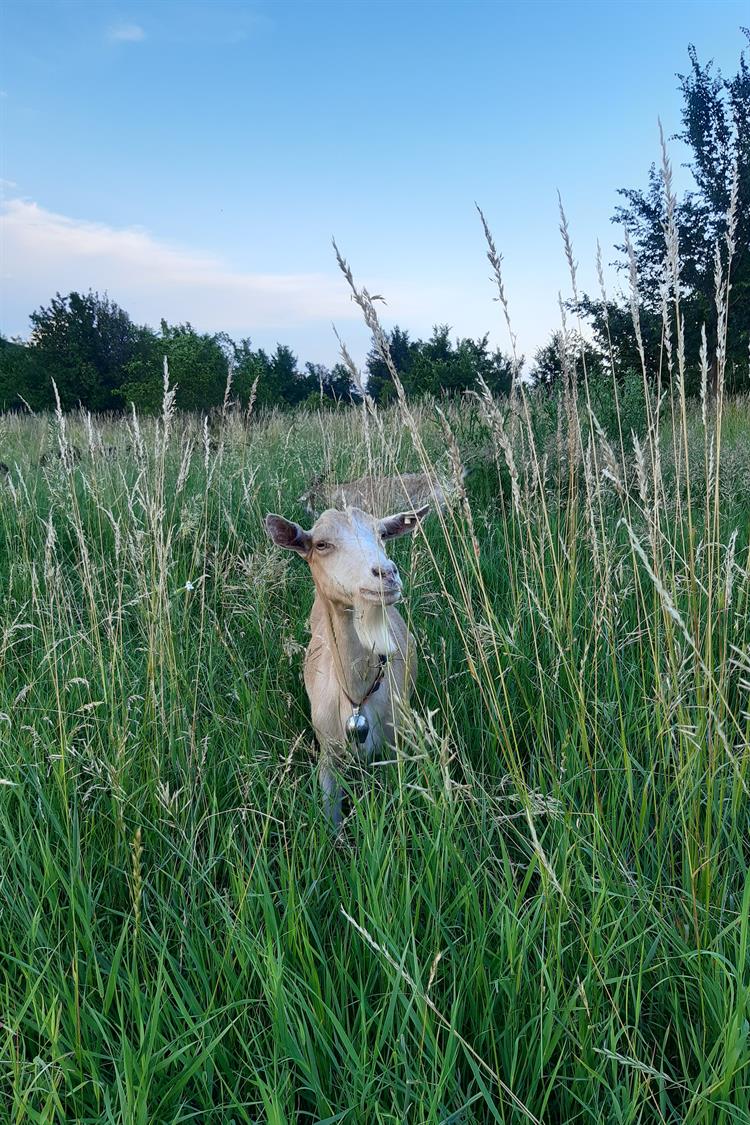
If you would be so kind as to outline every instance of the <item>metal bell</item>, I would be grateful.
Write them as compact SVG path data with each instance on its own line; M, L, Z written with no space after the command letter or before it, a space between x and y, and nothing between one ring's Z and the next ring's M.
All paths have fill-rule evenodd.
M348 736L355 738L360 744L364 744L368 736L370 728L369 722L366 716L357 711L348 717L346 724L346 732Z

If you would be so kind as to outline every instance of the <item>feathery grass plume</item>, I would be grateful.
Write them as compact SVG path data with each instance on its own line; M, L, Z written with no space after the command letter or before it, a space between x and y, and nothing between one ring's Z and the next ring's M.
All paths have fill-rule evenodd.
M705 322L702 323L701 330L701 342L699 355L701 376L700 381L700 392L701 414L704 430L707 430L708 386L708 374L709 370L708 359L708 348Z
M375 402L369 394L365 385L362 379L361 373L351 356L345 343L342 339L335 325L332 325L339 347L339 353L352 381L369 412L373 415L377 413Z
M203 416L201 433L202 437L204 460L204 470L207 478L209 477L211 458L211 444L209 428L208 415Z
M334 238L332 242L336 258L340 269L351 289L353 298L362 311L365 322L372 335L373 341L379 356L386 365L394 385L401 408L405 412L409 411L407 404L406 396L402 382L393 360L386 335L381 326L373 303L375 298L371 297L366 288L358 289L354 281L352 272L347 262L342 256Z
M516 335L512 327L508 300L505 288L502 270L502 256L498 251L490 228L483 212L479 205L475 203L476 209L479 215L488 249L486 255L493 272L493 281L497 287L498 293L497 301L501 304L509 336L512 360L510 397L513 404L520 373L522 360L518 356Z
M140 826L136 829L131 845L132 860L131 877L131 896L133 916L133 923L134 943L138 941L141 925L141 912L143 883L142 876L142 858L143 852L142 833Z
M163 385L161 419L162 424L161 435L161 450L166 452L175 412L175 400L178 387L170 384L168 357L164 355L163 360Z
M737 540L739 532L736 527L732 532L726 549L724 565L725 574L724 587L724 609L730 609L732 604L735 574L737 567L735 556Z
M48 587L52 582L57 573L55 565L55 550L57 542L57 537L52 514L50 514L46 522L46 533L44 551L44 575L45 583Z
M674 369L674 363L670 298L670 284L665 261L659 285L660 304L662 323L662 337L661 341L663 351L660 355L656 380L657 396L661 394L661 390L663 383L663 364L666 359L667 374L669 387L673 385Z
M567 321L567 316L562 295L558 292L558 305L561 317L561 326L558 336L558 354L561 371L561 381L565 419L565 432L567 436L566 458L569 476L568 480L569 494L572 495L575 489L576 473L582 457L583 438L580 426L578 404L578 385L576 372L574 347L571 342Z
M92 421L90 411L86 410L84 415L85 419L86 432L87 436L87 441L90 458L94 457L97 448Z
M631 317L645 385L647 385L647 369L640 317L640 307L641 301L639 287L639 279L636 255L627 227L624 231L625 246L628 258L628 266L630 287L629 294Z
M588 409L589 417L599 443L604 462L604 468L600 470L601 475L612 481L620 495L624 495L624 488L621 478L621 471L624 472L624 465L618 464L615 453L609 441L606 433L593 409Z
M677 202L674 190L671 162L660 118L658 123L661 153L661 178L664 195L665 215L663 226L665 242L667 271L670 282L672 295L679 320L679 309L681 294L681 266L679 250L679 238L677 222Z
M131 414L128 424L128 432L133 450L135 451L138 464L141 469L145 469L147 457L146 452L146 446L142 434L135 404L131 402Z
M183 439L182 452L182 456L175 485L175 496L179 496L182 492L187 482L191 466L194 443L192 436L188 435L186 439Z
M344 275L351 290L353 298L362 311L365 322L371 333L374 345L379 356L386 365L396 390L399 413L405 424L424 472L430 473L433 467L418 424L418 414L407 399L404 388L391 354L386 334L380 324L373 300L365 288L358 289L354 281L352 271L333 240L334 249L339 267ZM445 515L438 505L437 515L445 528ZM370 447L368 443L368 458L370 454Z
M620 391L611 333L611 329L609 313L609 302L604 273L601 246L597 238L595 259L597 276L605 324L607 340L607 349L601 358L609 376L612 384L618 432L621 464L625 466L625 447L621 416Z
M51 380L55 402L55 409L54 413L56 426L56 433L59 451L60 461L64 469L68 472L72 470L73 464L73 459L71 449L67 439L66 425L67 426L65 415L62 410L61 402L56 382Z
M560 222L559 229L563 242L565 255L568 266L571 279L573 297L576 307L579 303L579 298L577 286L577 264L574 258L571 238L570 237L569 228L560 192L558 190L558 206Z
M244 421L247 426L248 425L253 414L257 395L257 391L260 375L258 374L253 381L250 391L244 417Z
M231 394L233 382L234 370L234 364L231 358L227 361L227 376L221 410L221 418L223 423L226 419L231 403Z
M484 415L488 422L495 449L501 451L509 473L514 508L519 517L522 513L521 498L519 484L519 475L511 442L506 430L502 414L484 378L479 375L477 382Z
M665 268L666 306L671 302L674 308L674 321L677 343L677 359L676 382L681 409L685 396L685 361L684 319L681 310L681 262L679 250L679 232L677 222L677 202L674 190L671 164L661 122L659 119L659 131L661 151L661 181L664 195L665 217L663 224L665 247Z
M578 328L575 338L575 345L581 365L583 388L586 404L589 427L588 441L584 442L581 421L581 412L576 407L573 417L569 418L569 428L574 420L581 453L586 445L586 454L584 458L584 474L589 536L597 567L600 567L600 550L596 530L597 516L593 508L596 500L599 522L604 521L599 490L600 470L598 460L598 444L591 426L593 415L591 396L581 313L581 306L577 283L577 265L575 261L568 223L560 192L558 192L558 201L560 221L560 229L570 276L572 293ZM578 381L573 362L571 404L578 391ZM602 547L606 559L606 543L602 543ZM565 308L560 298L561 312Z

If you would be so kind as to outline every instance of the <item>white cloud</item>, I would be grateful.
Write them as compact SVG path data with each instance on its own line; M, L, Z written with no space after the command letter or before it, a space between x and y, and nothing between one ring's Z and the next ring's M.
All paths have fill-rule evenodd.
M105 291L138 322L157 327L162 316L171 323L191 322L200 331L224 330L236 337L250 335L256 345L273 348L278 339L290 344L302 358L332 363L338 358L338 347L330 325L335 322L357 362L363 361L369 347L369 334L329 251L327 239L322 240L320 259L331 267L314 273L274 274L238 270L221 257L169 244L140 227L119 228L53 213L28 200L13 198L0 207L0 235L3 263L0 281L0 331L9 336L29 334L29 312L48 302L55 292ZM413 262L398 262L387 275L371 276L361 248L354 264L357 280L372 292L386 294L388 304L377 308L386 329L398 323L414 336L428 337L434 324L450 323L454 334L480 336L489 329L492 343L508 351L508 341L491 286L480 266L471 276L453 274L447 264L444 278L434 271L427 278ZM559 320L553 285L532 262L525 271L516 269L512 290L513 324L519 338L519 348L529 358Z
M19 333L25 330L29 311L48 300L53 293L92 289L107 293L129 311L136 321L157 325L161 316L173 322L190 321L200 328L244 333L355 318L357 310L347 298L344 284L332 267L331 274L268 274L237 271L220 258L168 245L141 228L116 228L104 224L78 220L48 211L32 202L13 198L3 206L1 221L4 264L2 283L5 332Z
M142 27L134 23L121 22L110 27L107 33L107 38L112 42L139 42L145 39L145 32Z

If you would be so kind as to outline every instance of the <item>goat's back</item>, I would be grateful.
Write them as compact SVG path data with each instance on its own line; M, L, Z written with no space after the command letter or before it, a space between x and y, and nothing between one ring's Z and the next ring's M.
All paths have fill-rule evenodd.
M378 476L369 474L348 482L330 482L324 480L316 483L304 497L309 511L315 512L330 508L357 507L379 518L400 510L415 510L426 505L443 509L446 504L446 489L435 473L407 473L393 476Z

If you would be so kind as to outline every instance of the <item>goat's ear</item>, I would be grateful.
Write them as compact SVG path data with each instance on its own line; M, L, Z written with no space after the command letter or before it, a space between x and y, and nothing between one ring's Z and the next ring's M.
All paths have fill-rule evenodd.
M275 514L268 514L265 519L265 527L269 536L277 546L294 551L303 556L309 553L312 542L311 534L295 523Z
M426 517L430 509L428 504L411 512L404 512L389 516L381 520L379 525L381 534L384 539L389 539L412 533L420 522Z

